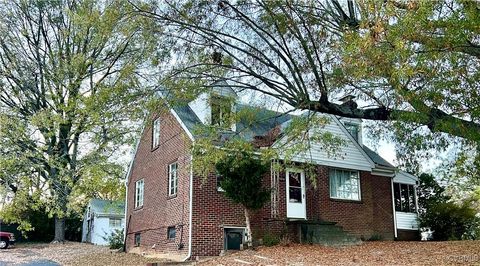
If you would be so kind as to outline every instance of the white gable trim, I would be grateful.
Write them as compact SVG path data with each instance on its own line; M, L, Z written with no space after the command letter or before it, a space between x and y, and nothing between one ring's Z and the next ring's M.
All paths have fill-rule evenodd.
M415 176L408 173L404 171L398 171L395 175L393 182L398 183L407 184L416 185L418 180L419 180L418 177Z
M137 154L140 142L142 137L144 133L145 127L145 119L142 123L142 127L140 136L137 138L135 147L134 152L133 152L131 157L130 162L128 169L126 173L125 180L125 184L128 189L129 176L130 177L134 161Z
M370 164L370 166L373 168L371 169L375 168L375 164L373 161L366 153L360 145L347 130L345 126L337 117L333 115L328 115L333 118L333 121L335 121L345 135L350 139L360 152Z
M173 116L174 116L181 126L190 139L190 140L194 141L194 139L193 135L189 130L185 124L180 118L176 112L171 108L170 109L170 110Z

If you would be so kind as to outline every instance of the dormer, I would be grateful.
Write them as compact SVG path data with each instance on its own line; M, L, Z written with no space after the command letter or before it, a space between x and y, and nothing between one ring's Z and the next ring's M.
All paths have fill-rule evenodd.
M221 81L215 83L212 87L211 91L200 94L197 98L189 103L189 106L201 121L205 125L211 125L223 129L235 131L236 127L235 123L231 123L232 119L231 119L236 110L235 103L237 99L237 95L229 85L225 81Z
M339 119L344 125L347 130L354 139L360 144L362 144L362 121L361 119L351 118L347 118L343 117ZM340 101L342 106L347 106L353 109L357 108L357 104L354 100L355 96L351 95L347 95L343 97L338 100Z
M341 121L344 125L347 130L354 139L360 144L362 144L362 123L361 119L343 118L342 117Z

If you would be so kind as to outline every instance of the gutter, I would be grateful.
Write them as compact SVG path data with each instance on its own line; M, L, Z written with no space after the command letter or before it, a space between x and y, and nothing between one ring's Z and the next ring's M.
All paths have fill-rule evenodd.
M192 220L193 200L193 155L191 155L190 158L190 171L189 190L189 235L188 252L187 256L182 260L185 261L189 260L192 254Z

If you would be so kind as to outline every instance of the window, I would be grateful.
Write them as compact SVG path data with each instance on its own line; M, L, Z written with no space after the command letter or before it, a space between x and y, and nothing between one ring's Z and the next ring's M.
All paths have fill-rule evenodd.
M218 172L216 175L216 181L217 191L224 192L225 190L221 187L221 183L222 183L224 179L223 175L220 175Z
M143 179L136 181L135 190L135 208L137 208L143 206L144 190L144 181Z
M115 218L109 218L109 226L112 227L116 228L117 227L121 227L121 219Z
M361 200L360 193L360 180L358 171L343 170L337 169L331 169L329 174L330 178L330 198L353 200Z
M176 235L176 229L173 225L172 227L168 227L167 232L167 239L175 239Z
M345 123L345 127L349 133L350 133L355 140L358 141L359 130L359 126L355 124Z
M174 163L170 164L168 169L169 183L169 196L172 196L177 194L178 184L178 175L177 170L178 166L177 163Z
M158 118L153 121L152 134L152 148L156 148L159 144L160 138L160 118Z
M139 233L135 233L134 238L134 245L138 247L139 245L140 247L141 238L141 234Z
M229 100L218 96L212 96L211 101L211 121L213 126L216 126L224 128L229 128L231 123L230 122L230 118L232 110L232 106Z
M395 210L401 212L416 212L415 194L415 190L414 185L404 184L398 183L394 183L394 194Z

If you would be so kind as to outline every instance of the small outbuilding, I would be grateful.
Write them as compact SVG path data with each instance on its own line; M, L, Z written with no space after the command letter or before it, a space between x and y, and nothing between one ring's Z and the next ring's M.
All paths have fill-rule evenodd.
M125 225L124 213L125 209L125 203L122 201L114 201L99 199L92 199L87 206L84 216L82 230L82 242L92 243L98 245L107 245L109 244L106 238L117 229L124 229Z

